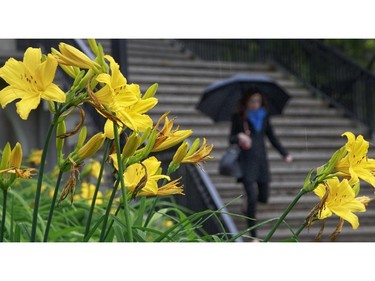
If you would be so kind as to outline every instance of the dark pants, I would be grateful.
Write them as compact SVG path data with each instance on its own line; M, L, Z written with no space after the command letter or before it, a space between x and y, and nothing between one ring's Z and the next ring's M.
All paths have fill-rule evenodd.
M253 182L243 181L244 186L247 196L247 205L246 216L250 218L249 220L248 218L248 227L253 227L256 223L255 219L256 217L256 206L257 202L266 203L268 202L269 192L269 183L267 182ZM256 229L251 229L250 233L252 237L257 237L256 233Z

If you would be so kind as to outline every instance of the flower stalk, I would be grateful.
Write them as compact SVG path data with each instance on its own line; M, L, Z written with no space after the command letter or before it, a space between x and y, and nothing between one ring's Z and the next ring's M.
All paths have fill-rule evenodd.
M293 208L295 205L304 194L305 194L309 192L304 189L301 189L294 199L289 205L279 218L274 225L267 235L263 240L263 242L268 242L272 237L275 232L279 226L283 221L285 218Z
M109 149L111 144L111 140L107 139L105 141L105 147L102 160L100 169L96 185L92 200L88 217L86 225L85 233L84 234L84 238L86 238L89 232L93 213L96 201L97 196L102 178L104 169L104 165L107 157L108 155Z
M43 242L48 242L48 237L51 224L54 211L56 203L56 201L60 184L62 178L63 172L64 171L60 170L59 173L56 184L54 192L53 197L51 204L50 209L48 216Z
M8 193L6 189L4 189L3 192L3 201L2 216L0 232L0 242L3 242L5 229L6 212L7 202L7 197Z
M53 131L56 125L56 122L60 114L56 114L54 118L49 127L43 148L41 159L40 167L39 168L37 185L36 189L34 206L33 213L32 226L30 238L30 242L35 242L36 238L37 219L38 219L39 204L42 184L47 154L48 149Z
M118 175L120 182L121 186L122 196L124 207L124 213L125 221L127 228L127 242L132 242L133 240L132 227L131 228L130 215L129 208L126 191L125 182L124 183L123 167L122 158L120 148L119 136L118 131L117 125L114 121L113 125L114 129L115 143L117 157L118 165Z

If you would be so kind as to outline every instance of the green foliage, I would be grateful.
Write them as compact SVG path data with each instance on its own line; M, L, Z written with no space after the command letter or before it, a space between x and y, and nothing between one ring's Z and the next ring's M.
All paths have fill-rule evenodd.
M345 55L352 59L357 63L371 71L375 71L375 67L374 63L375 57L374 53L375 47L375 39L324 39L323 42L329 46L334 47Z

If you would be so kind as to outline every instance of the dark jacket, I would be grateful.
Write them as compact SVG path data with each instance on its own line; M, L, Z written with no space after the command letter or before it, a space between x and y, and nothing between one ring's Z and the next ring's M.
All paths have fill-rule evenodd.
M269 116L265 116L261 130L258 133L254 128L251 123L247 121L251 133L252 143L252 147L248 150L241 150L240 157L240 165L243 172L243 177L246 177L246 181L269 182L271 179L269 168L265 140L266 135L273 146L278 150L280 154L284 157L288 155L287 151L281 144L276 136L270 123ZM242 116L237 113L232 115L232 121L231 132L229 140L230 144L238 144L238 139L237 134L244 131L244 125ZM237 179L240 181L243 179Z

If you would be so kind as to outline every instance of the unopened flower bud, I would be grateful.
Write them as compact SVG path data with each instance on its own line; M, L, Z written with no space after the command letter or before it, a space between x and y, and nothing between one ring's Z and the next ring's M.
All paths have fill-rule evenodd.
M60 137L66 133L66 128L65 121L62 121L57 124L56 133L56 146L57 150L59 153L63 151L62 150L64 145L64 138Z
M21 167L22 159L22 148L19 142L17 142L11 153L9 166L13 168L19 168Z
M195 152L196 152L200 145L200 139L198 138L196 138L192 144L189 150L186 155L186 156L190 156L191 155Z
M183 160L187 153L189 147L187 142L185 140L179 147L176 152L173 158L172 162L178 164Z
M76 48L72 46L65 43L60 43L59 45L59 49L61 53L57 53L56 56L57 59L60 64L68 65L72 66L76 66L80 68L87 69L97 69L101 67L98 64L92 60L85 54Z
M155 96L153 95L155 95L158 88L158 83L155 83L149 87L143 96L142 99L145 99L150 98Z
M87 158L91 156L97 152L102 146L104 142L105 138L105 134L103 133L97 133L83 146L78 150L77 155L82 160Z
M1 170L8 168L9 168L9 163L11 155L11 148L9 143L8 141L4 148L2 152L2 156L1 160L0 169Z
M88 41L90 48L97 57L98 54L98 46L95 39L89 39L86 41Z
M141 138L138 133L132 133L134 134L130 135L126 142L123 149L122 154L125 158L127 158L133 155L140 144Z
M79 134L77 144L77 148L81 148L86 139L87 133L87 127L85 126L84 125L81 129L80 133Z

